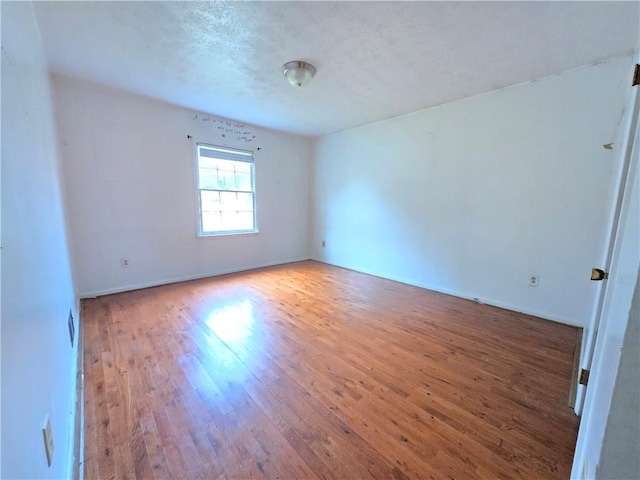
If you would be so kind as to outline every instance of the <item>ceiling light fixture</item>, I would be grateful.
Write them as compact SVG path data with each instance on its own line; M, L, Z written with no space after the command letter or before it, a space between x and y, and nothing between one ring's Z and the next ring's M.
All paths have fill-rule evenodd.
M284 64L282 68L284 74L293 86L302 87L308 85L316 72L316 68L311 64L301 61L292 61Z

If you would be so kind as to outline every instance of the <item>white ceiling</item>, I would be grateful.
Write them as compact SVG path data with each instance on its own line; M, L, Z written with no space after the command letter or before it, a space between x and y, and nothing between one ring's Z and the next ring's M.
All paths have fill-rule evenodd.
M639 38L640 10L637 2L181 2L48 2L34 4L51 71L243 122L316 137L505 87L632 52ZM304 88L291 87L281 72L283 62L300 59L314 64L319 71L310 85Z

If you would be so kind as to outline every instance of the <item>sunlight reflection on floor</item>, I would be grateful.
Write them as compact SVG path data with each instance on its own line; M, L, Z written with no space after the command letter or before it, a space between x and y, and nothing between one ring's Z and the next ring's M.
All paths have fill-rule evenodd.
M205 321L206 325L225 343L233 343L248 339L253 334L254 314L254 310L252 302L246 299L234 304L223 306L210 312Z

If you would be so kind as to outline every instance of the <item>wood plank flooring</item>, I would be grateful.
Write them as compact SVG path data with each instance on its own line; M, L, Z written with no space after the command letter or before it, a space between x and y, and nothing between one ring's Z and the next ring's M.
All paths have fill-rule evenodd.
M579 421L567 405L577 329L311 261L83 300L85 379L85 479L133 478L384 479L569 478Z

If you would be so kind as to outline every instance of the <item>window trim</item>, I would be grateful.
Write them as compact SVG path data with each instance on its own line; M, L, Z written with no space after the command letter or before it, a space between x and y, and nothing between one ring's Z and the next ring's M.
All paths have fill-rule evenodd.
M198 219L198 226L197 237L219 237L241 235L251 235L259 233L257 210L257 203L256 199L257 195L256 180L255 152L227 146L215 145L203 142L195 142L194 154L196 185L196 191L198 207L197 213ZM200 147L204 147L210 149L228 153L231 158L236 154L239 156L245 156L251 159L250 161L230 158L223 158L224 159L238 162L243 161L251 165L251 174L253 203L253 229L249 230L204 231L203 227L202 204L202 191L225 191L213 189L200 188ZM238 190L228 190L232 192L242 192Z

